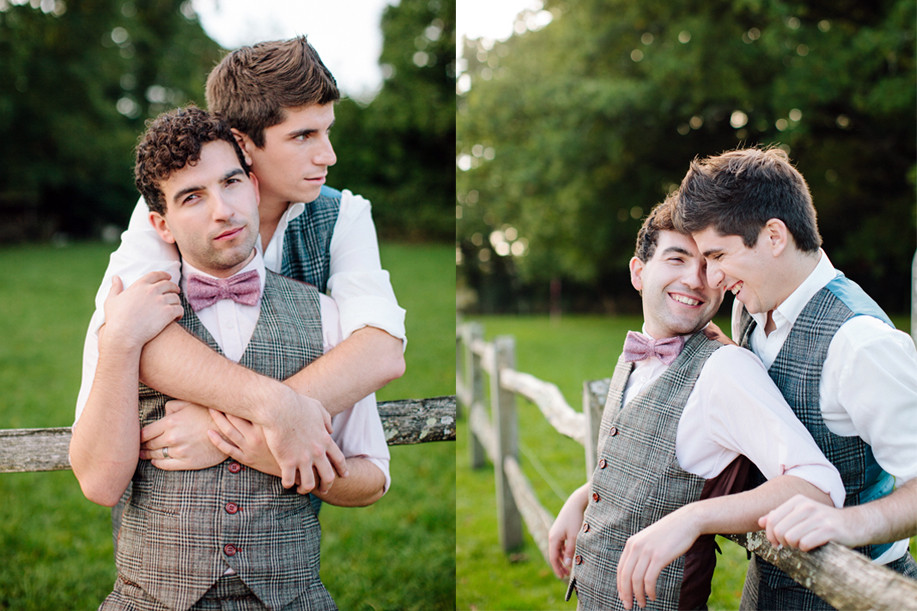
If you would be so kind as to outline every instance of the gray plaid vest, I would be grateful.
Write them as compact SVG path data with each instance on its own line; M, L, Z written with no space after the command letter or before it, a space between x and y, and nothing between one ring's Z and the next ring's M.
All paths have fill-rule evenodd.
M682 352L661 376L641 390L628 404L622 407L624 389L634 366L620 357L611 382L600 428L598 443L598 464L592 476L592 496L585 511L583 528L577 538L573 570L567 595L576 587L579 609L624 609L617 596L616 568L625 544L629 537L682 506L699 499L706 480L683 470L679 465L675 453L677 428L685 404L706 361L722 344L708 339L700 331L688 339ZM678 609L684 563L682 556L663 570L656 585L657 601L647 601L647 609Z
M342 195L339 191L323 185L319 196L315 201L306 204L303 213L290 222L284 234L284 239L281 271L282 275L315 285L320 292L325 292L330 272L330 242L339 213Z
M162 471L141 460L128 490L131 495L123 514L116 557L120 579L135 583L171 609L188 609L231 567L269 608L279 608L305 593L316 609L335 609L334 604L319 578L320 526L308 497L282 487L280 478L264 474L227 459L223 464L199 471ZM259 319L240 363L271 378L285 379L322 354L323 344L318 291L313 287L268 271ZM166 396L141 384L139 408L142 427L164 416ZM186 312L179 323L219 352L218 346L182 297Z
M846 492L845 506L856 505L885 496L893 490L895 479L878 465L868 444L858 436L846 437L835 435L825 426L820 407L820 383L823 365L832 339L842 325L855 316L869 315L893 326L886 314L857 284L838 272L835 278L813 296L800 313L779 353L769 369L769 374L798 418L810 432L819 448L840 473ZM773 588L793 587L797 583L770 564L759 561L759 574ZM743 308L739 330L740 345L750 348L750 338L756 324L750 314ZM874 559L889 548L891 543L856 548ZM786 600L787 605L794 606L793 600Z

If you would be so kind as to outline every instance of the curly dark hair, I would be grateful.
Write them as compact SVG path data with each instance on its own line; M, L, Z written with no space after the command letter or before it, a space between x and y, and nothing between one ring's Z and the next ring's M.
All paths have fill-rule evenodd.
M243 169L248 173L249 168L228 124L217 117L195 106L191 105L161 114L147 124L147 129L136 148L135 183L151 211L165 214L166 204L164 194L160 186L173 172L200 160L202 146L207 143L222 140L232 145Z
M673 214L674 202L671 196L655 206L644 221L638 233L636 243L634 256L645 263L651 259L655 252L660 231L678 231L673 222Z

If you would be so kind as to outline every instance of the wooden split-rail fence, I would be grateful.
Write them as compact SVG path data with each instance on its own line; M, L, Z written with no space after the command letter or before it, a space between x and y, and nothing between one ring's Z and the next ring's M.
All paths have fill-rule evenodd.
M454 441L456 433L456 399L454 395L440 397L379 402L378 407L388 445L407 445L438 441ZM70 466L68 455L71 432L71 427L11 429L0 430L0 473L68 470Z
M509 552L522 546L525 526L547 562L548 558L548 532L555 516L542 506L519 462L518 422L516 414L516 397L520 396L536 405L556 431L582 444L585 450L585 478L589 479L595 466L598 432L609 380L584 382L582 412L569 406L556 386L515 369L514 337L501 335L490 342L485 342L482 325L475 323L457 325L456 342L456 389L459 409L467 415L471 468L483 468L488 457L494 468L499 538L504 551ZM917 607L917 581L906 578L885 567L873 564L864 556L838 544L830 543L808 553L788 548L778 549L770 544L762 531L728 537L776 566L834 607L841 609L880 609L897 610Z

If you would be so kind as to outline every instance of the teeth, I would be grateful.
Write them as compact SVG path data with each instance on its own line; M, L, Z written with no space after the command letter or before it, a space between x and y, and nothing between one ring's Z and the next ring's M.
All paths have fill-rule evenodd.
M743 282L739 282L734 285L730 290L731 291L733 295L737 295L738 292L743 288L744 284Z
M687 305L692 306L700 305L701 302L698 300L692 299L685 296L677 295L672 295L673 299L679 302Z

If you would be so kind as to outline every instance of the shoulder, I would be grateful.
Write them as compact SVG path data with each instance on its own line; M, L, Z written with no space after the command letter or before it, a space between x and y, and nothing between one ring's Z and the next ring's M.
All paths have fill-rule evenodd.
M315 286L309 283L285 276L265 268L265 287L271 287L291 293L315 294L319 295L321 294Z
M843 324L832 339L830 350L835 353L845 354L849 356L870 352L899 354L903 353L913 359L917 359L917 349L912 338L907 334L870 315L859 315L850 319Z
M713 381L740 384L758 379L770 378L761 360L750 350L734 345L721 345L711 354L705 364L701 375Z

